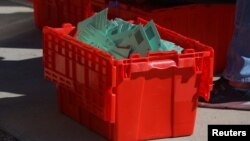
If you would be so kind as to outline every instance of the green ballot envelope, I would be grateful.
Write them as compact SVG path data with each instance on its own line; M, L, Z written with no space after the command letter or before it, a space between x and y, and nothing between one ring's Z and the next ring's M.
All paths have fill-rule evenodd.
M174 50L180 53L184 49L168 41L162 40L154 23L153 20L149 21L147 25L143 26L144 25L136 25L123 20L119 18L116 18L112 20L107 20L108 9L106 8L100 12L95 14L87 19L78 23L77 28L78 30L77 35L77 39L112 54L114 58L119 59L128 58L131 54L136 53L140 54L142 56L146 56L148 52L163 51L167 51Z

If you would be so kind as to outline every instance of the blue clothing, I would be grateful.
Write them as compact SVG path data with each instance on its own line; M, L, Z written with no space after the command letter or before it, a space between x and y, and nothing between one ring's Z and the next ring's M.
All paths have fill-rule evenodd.
M244 82L249 83L250 81L250 0L237 0L236 6L235 29L231 43L231 44L228 51L228 55L227 66L225 70L224 71L223 76L227 79L233 81Z

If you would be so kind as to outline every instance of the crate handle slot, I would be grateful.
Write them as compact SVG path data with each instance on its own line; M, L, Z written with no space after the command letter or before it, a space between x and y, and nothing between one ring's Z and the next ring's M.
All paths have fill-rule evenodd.
M166 60L156 61L149 62L137 63L132 63L130 67L130 72L132 73L139 72L148 71L152 69L157 69L162 70L167 69L172 67L176 67L177 65L175 61L170 59L164 59Z
M149 63L151 69L161 69L161 70L170 68L171 67L176 67L177 66L175 61L173 60L172 60L166 59L168 60L156 61Z

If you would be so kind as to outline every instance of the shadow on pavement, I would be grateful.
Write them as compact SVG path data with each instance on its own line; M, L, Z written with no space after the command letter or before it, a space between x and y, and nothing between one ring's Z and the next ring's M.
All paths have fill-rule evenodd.
M0 102L0 128L10 133L15 136L21 140L44 141L68 141L72 140L76 141L87 140L102 141L104 139L96 134L60 113L57 108L57 103L56 99L55 90L52 84L47 81L43 79L43 71L42 67L41 58L37 58L20 61L0 61L0 91L1 95Z

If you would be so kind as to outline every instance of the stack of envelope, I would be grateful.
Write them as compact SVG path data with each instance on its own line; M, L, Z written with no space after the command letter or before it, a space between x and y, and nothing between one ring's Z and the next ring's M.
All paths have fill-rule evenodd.
M136 25L123 20L118 18L111 20L107 20L108 9L104 9L104 10L83 21L78 23L77 29L78 29L77 35L77 39L100 49L110 53L115 57L113 58L120 59L127 58L134 53L138 53L142 56L146 56L148 52L163 51L167 51L174 50L180 53L184 49L171 42L161 39L156 27L152 20L148 22L146 26L140 25Z

